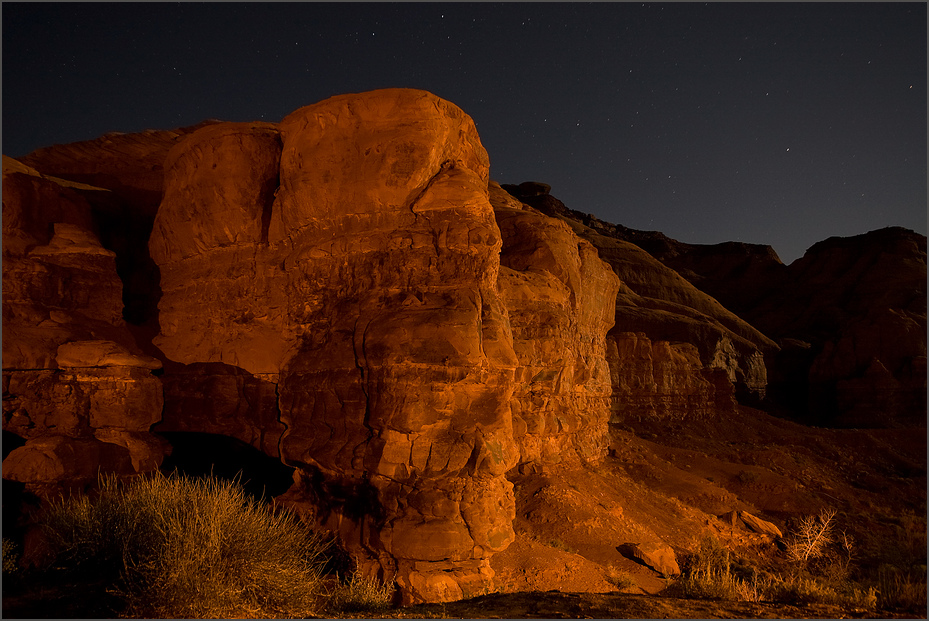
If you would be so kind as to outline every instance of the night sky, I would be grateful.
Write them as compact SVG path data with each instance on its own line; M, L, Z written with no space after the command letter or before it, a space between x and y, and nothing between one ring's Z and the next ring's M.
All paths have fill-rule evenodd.
M770 244L788 264L818 240L896 225L927 233L927 16L925 3L673 3L357 4L353 3L219 4L136 3L62 4L3 2L2 153L16 157L50 144L91 139L110 131L132 132L192 125L204 119L278 121L293 110L337 94L389 87L423 88L455 103L473 117L491 159L491 178L502 183L544 181L568 207L633 228L659 231L687 243L714 243L731 240Z

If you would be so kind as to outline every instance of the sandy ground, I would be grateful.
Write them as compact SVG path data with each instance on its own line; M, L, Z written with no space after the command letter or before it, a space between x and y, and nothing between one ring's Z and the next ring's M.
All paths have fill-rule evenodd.
M722 522L717 516L732 510L745 510L773 523L787 534L797 518L827 508L835 508L837 525L856 540L856 566L863 572L883 564L926 563L926 435L924 429L838 430L806 427L744 407L735 418L719 421L611 425L612 440L608 457L594 467L564 468L513 478L517 499L516 542L492 558L497 592L459 602L416 606L387 612L383 617L411 618L915 618L913 613L872 612L823 606L801 607L764 603L683 600L659 595L675 579L622 555L618 546L627 543L664 542L683 560L703 538L711 534L732 551L734 557L758 567L769 567L779 556L775 538ZM105 617L107 600L89 596L89 585L40 585L3 592L3 617Z

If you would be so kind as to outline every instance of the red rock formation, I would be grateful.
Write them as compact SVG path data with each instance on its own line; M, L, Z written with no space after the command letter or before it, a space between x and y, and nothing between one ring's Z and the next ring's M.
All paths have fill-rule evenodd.
M208 123L194 129L109 137L30 155L70 181L46 177L14 161L4 163L4 427L29 441L4 461L4 477L43 487L85 481L99 469L129 474L157 467L165 448L148 430L205 432L235 437L295 468L293 487L277 501L294 507L339 536L366 572L398 580L405 602L450 600L479 593L492 585L490 558L513 542L514 493L509 477L595 460L604 454L608 420L706 418L734 412L734 387L761 397L767 382L763 356L778 351L775 344L644 250L594 221L580 223L540 184L523 184L520 202L488 179L488 159L470 118L455 106L423 91L391 89L333 98L298 110L279 123ZM848 322L830 349L793 347L846 400L907 403L925 370L924 345L897 351L873 334L897 334L920 325L919 309L897 305L860 323ZM123 316L136 323L139 345L163 361L163 379L151 375L160 363L140 354ZM146 216L156 195L161 203L143 227L129 226L135 215ZM647 238L673 252L673 239ZM142 231L152 231L147 245L134 244ZM723 270L710 255L700 265ZM151 343L145 330L159 330Z
M149 130L133 134L110 133L93 140L42 148L22 158L23 162L47 175L52 175L78 192L91 206L91 215L102 246L117 253L116 267L123 284L123 316L133 325L152 324L156 314L159 295L159 273L149 255L147 247L154 217L162 198L164 181L164 161L170 149L191 132L215 122L206 121L197 125L173 130Z
M926 348L926 280L925 237L895 226L848 238L831 238L812 246L802 258L785 267L771 247L733 242L713 245L686 244L652 232L637 231L587 218L584 224L637 244L784 347L768 361L772 401L813 422L854 426L882 426L890 424L924 424L926 417L925 382Z
M728 369L743 397L747 391L761 397L761 375L750 370L759 368L752 346L765 355L767 371L767 407L818 423L865 426L896 424L924 424L926 416L925 381L926 272L925 237L897 226L847 238L830 238L811 247L805 256L786 267L771 247L733 242L711 245L686 244L653 231L639 231L601 221L594 216L571 210L549 195L546 184L530 183L505 188L547 213L567 220L583 238L592 241L632 291L646 301L620 295L616 331L644 331L652 340L687 341L697 345L704 366ZM696 294L680 287L679 275L700 291ZM713 308L717 299L727 309L721 314ZM717 322L737 338L708 325ZM676 274L670 275L655 264L655 259ZM768 338L776 341L783 348L773 347Z
M617 298L615 332L643 332L653 341L685 342L693 344L698 350L702 367L724 370L740 395L752 401L763 400L767 384L765 357L773 355L779 348L774 342L636 245L623 239L621 234L605 226L590 227L585 225L577 213L570 210L536 184L528 188L524 184L520 186L504 186L520 199L548 214L563 219L583 239L591 242L621 280L623 285ZM593 218L586 218L592 224L600 223Z
M492 209L488 197L488 159L469 117L456 107L425 92L395 89L333 98L296 111L275 127L267 124L218 124L196 131L167 155L165 196L156 218L149 248L161 271L160 334L154 341L171 362L166 379L168 402L161 430L207 431L234 435L298 468L294 487L280 500L306 511L339 536L368 572L383 572L398 579L406 601L453 599L488 588L492 575L488 558L512 542L513 493L504 474L519 462L532 467L599 457L605 452L610 392L604 337L611 324L617 280L605 264L563 224L524 207ZM282 428L274 426L261 397L240 404L246 389L277 385ZM195 420L188 411L194 403L205 406Z
M487 157L470 119L456 107L423 91L390 90L333 98L290 114L277 128L263 124L223 124L201 129L168 154L165 195L149 245L162 273L161 334L154 342L174 361L185 363L221 362L277 381L284 432L279 449L282 460L301 469L294 487L282 502L304 503L360 557L367 572L378 568L396 576L408 601L452 599L485 587L492 576L487 559L512 540L512 491L503 475L517 460L509 410L515 360L497 287L500 238L487 197Z
M41 148L19 159L24 164L39 170L44 174L109 190L144 213L153 215L161 199L164 177L163 165L168 151L188 134L215 121L206 121L194 126L169 130L149 130L138 133L125 133L113 132L92 140Z
M620 422L629 420L712 419L725 414L735 414L736 408L733 386L724 370L703 366L696 348L688 343L673 343L666 341L652 341L643 333L612 331L608 339L608 356L611 372L613 421Z
M765 356L779 349L774 343L634 244L615 237L606 226L589 227L580 222L576 214L549 195L546 184L525 184L504 187L511 193L570 225L577 235L593 244L621 281L615 308L615 325L609 334L607 350L613 392L611 403L614 422L626 419L695 417L713 416L734 412L733 387L755 401L764 396L767 383ZM588 217L590 223L596 225L599 221Z
M98 469L126 474L149 471L159 466L167 447L149 432L150 426L162 416L162 383L150 372L162 366L159 361L140 355L122 319L121 283L116 273L114 253L103 248L94 232L90 205L74 190L74 184L46 177L10 158L3 157L3 428L28 441L10 453L3 462L3 478L25 483L43 496L54 495L56 486L80 485L96 479Z
M516 373L516 387L511 404L515 431L524 470L557 463L568 465L578 461L596 459L605 453L611 392L609 367L606 361L606 334L613 323L613 307L619 281L591 244L579 239L564 223L516 202L495 183L491 183L490 196L503 240L499 283L512 331L514 347L519 363Z

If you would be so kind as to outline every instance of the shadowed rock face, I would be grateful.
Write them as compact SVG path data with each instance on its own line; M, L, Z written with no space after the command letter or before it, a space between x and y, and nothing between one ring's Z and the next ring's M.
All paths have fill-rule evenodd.
M781 344L783 349L769 362L771 396L798 411L805 411L804 419L820 424L872 427L899 424L925 423L926 311L926 237L897 226L845 238L831 238L813 245L802 258L785 267L769 247L733 243L704 246L681 244L643 244L661 260Z
M811 413L825 413L819 419L837 425L869 427L902 424L924 424L926 419L926 237L905 229L888 228L853 237L829 239L816 244L789 267L790 283L750 311L757 323L773 334L801 339L810 344L808 361L809 407Z
M572 210L550 195L547 185L532 182L504 188L550 215L566 220L582 238L590 240L638 299L621 290L618 301L615 331L642 331L649 339L688 342L696 346L702 363L708 368L725 369L742 400L765 396L766 407L818 424L872 427L926 423L926 236L895 226L848 238L831 238L813 245L801 259L785 266L770 246L732 242L710 245L686 244L654 231L640 231L602 221L591 215ZM626 402L618 392L614 405ZM761 357L767 372L762 374Z
M161 416L163 402L161 381L152 374L162 363L139 352L122 318L121 283L116 272L114 253L102 247L93 226L90 206L69 182L47 177L15 160L3 157L3 428L27 441L10 453L3 462L3 478L27 484L28 489L52 497L65 488L82 486L95 480L99 469L124 475L150 471L160 464L168 447L148 430Z
M654 368L651 362L642 367L643 350L635 345L639 353L630 359L623 356L609 358L614 380L614 417L620 419L627 416L637 418L658 415L700 415L717 408L719 401L727 404L724 410L731 411L729 389L713 373L721 372L744 400L755 403L764 398L767 385L766 356L771 357L779 348L774 342L635 244L624 239L610 227L592 218L585 220L594 226L587 226L578 215L549 194L543 183L502 186L512 195L543 212L568 224L577 235L591 243L622 282L615 304L615 323L610 336L612 353L626 350L630 333L641 333L645 339L638 342L651 349L651 342L673 343L675 363ZM670 360L666 345L657 345L663 351L654 353L657 360ZM684 354L679 343L691 344ZM673 241L657 233L657 240ZM632 383L621 380L628 375Z

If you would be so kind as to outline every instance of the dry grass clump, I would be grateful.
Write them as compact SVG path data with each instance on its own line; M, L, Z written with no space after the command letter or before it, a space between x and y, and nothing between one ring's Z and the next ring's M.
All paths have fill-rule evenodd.
M624 592L636 586L635 580L627 573L618 569L611 565L605 569L605 580L616 587L620 592Z
M669 587L668 594L677 597L697 599L712 599L741 600L740 589L747 589L743 581L735 575L728 550L714 537L708 536L700 540L696 551L684 559L681 577Z
M878 605L876 588L871 587L859 587L845 578L845 572L838 578L811 574L807 569L813 559L832 558L830 550L833 515L823 514L815 518L802 521L788 543L787 557L794 565L794 571L783 574L760 571L756 568L747 568L733 562L729 552L715 537L706 537L700 541L696 551L685 560L681 577L668 588L667 594L677 597L757 602L768 601L801 605L817 603L872 610Z
M386 610L393 606L394 594L394 587L379 580L364 577L356 570L347 581L341 581L329 595L328 608L341 612L374 612Z
M3 538L2 541L2 573L4 576L16 573L18 569L18 560L19 556L16 544L11 539Z
M157 474L122 484L112 477L101 478L98 494L68 499L51 508L45 524L55 558L53 567L60 570L103 574L113 578L114 592L125 602L125 616L168 618L306 617L315 611L325 542L290 513L273 509L250 498L238 484L213 478L193 479Z
M878 598L881 608L891 610L915 611L920 610L924 615L927 609L927 580L926 567L922 566L908 570L902 570L890 565L883 565L878 570Z

